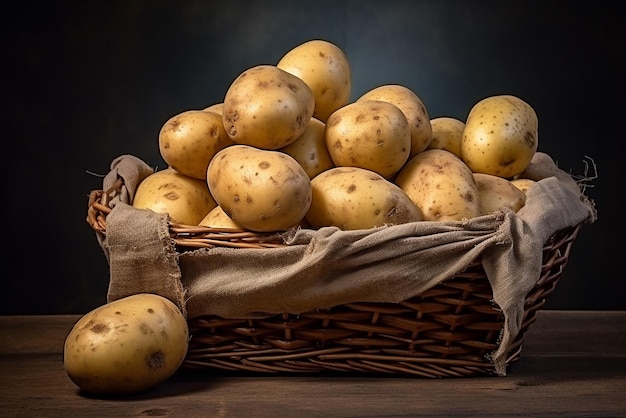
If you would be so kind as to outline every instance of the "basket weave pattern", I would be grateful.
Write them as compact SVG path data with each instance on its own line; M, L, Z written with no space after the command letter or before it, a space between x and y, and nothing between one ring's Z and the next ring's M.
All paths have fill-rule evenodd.
M465 271L414 297L399 303L351 303L327 309L298 314L288 313L237 319L208 316L188 319L191 341L183 366L187 368L206 368L271 373L296 372L301 373L326 371L375 373L431 377L458 377L496 374L488 355L497 348L504 321L503 313L493 304L491 287L481 264L477 262L469 266ZM545 243L540 279L526 297L523 322L506 363L513 363L520 357L524 334L536 319L536 315L555 288L567 263L571 247L580 229L580 225L558 232ZM170 224L170 234L179 249L210 248L216 246L262 248L284 245L277 234ZM110 212L109 201L118 194L121 186L119 182L108 191L93 191L89 198L87 221L94 231L106 233L106 215Z
M191 335L190 348L184 366L189 367L203 367L260 372L296 372L339 371L404 374L426 377L456 377L494 374L494 369L486 355L496 350L504 319L498 307L493 305L490 285L480 264L470 266L467 270L415 297L397 304L387 303L352 303L325 310L296 315L292 314L273 315L262 318L228 319L213 316L193 319L189 322ZM526 298L523 323L507 362L513 362L519 358L524 334L535 320L537 311L545 304L547 298L553 291L567 262L570 249L578 231L578 227L556 234L544 248L544 261L540 280Z

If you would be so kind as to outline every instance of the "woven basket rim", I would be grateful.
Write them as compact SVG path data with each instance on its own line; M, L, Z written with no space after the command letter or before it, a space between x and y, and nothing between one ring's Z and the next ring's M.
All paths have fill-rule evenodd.
M171 236L177 246L188 248L211 248L218 247L241 248L274 248L287 246L283 237L286 231L261 232L244 229L183 224L170 221L169 228ZM86 221L95 232L106 235L106 217L112 210L109 203L119 194L124 183L122 178L118 178L110 188L106 190L98 189L92 190L89 195ZM577 229L576 234L584 222L566 229L570 230Z
M171 236L177 246L193 248L210 248L219 247L242 248L272 248L285 246L281 231L273 232L257 232L244 229L215 227L196 225L187 225L169 221L169 227ZM124 181L119 177L114 184L107 190L97 189L90 192L88 200L87 222L94 231L106 235L106 217L112 210L109 204L120 192Z

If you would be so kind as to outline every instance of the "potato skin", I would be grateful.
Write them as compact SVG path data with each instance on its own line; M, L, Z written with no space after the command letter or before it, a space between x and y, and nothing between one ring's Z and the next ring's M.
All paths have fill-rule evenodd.
M390 178L398 172L408 159L411 148L411 137L409 124L403 112L396 106L388 102L377 100L365 100L349 104L335 111L328 119L325 132L326 146L335 166L357 167L367 169L375 172L386 178Z
M458 221L475 217L480 215L480 204L478 190L472 173L462 160L452 153L445 150L435 149L427 149L410 159L396 177L395 182L417 205L420 209L423 220L430 221Z
M537 181L529 179L521 178L517 178L509 181L519 189L526 194L529 188L533 186L536 182Z
M202 109L202 111L212 112L217 113L221 115L223 112L223 102L219 102L210 105Z
M495 175L510 179L524 171L529 164L538 147L538 118L533 108L527 103L518 97L510 95L496 95L481 100L472 107L465 122L465 127L461 143L461 150L462 158L472 171Z
M222 120L227 134L237 144L248 145L267 150L276 150L292 143L303 133L313 113L315 105L315 99L309 86L302 80L294 75L272 65L259 65L246 70L237 77L229 87L225 95L222 108Z
M465 123L457 118L449 117L439 117L431 119L432 133L432 139L427 148L430 149L443 149L451 152L461 158L461 144Z
M308 41L295 47L286 53L277 63L277 67L282 69L300 78L311 88L315 101L314 117L325 123L332 112L349 103L352 85L350 65L347 56L341 48L328 41L318 39Z
M343 230L367 229L387 225L392 225L420 221L421 216L418 208L400 188L377 173L369 170L357 167L336 167L325 171L311 180L313 195L311 206L306 216L307 221L314 228L320 228L326 226L335 226Z
M224 149L217 154L209 165L207 177L209 188L217 203L232 220L245 228L253 231L268 232L287 230L298 224L304 217L311 203L311 180L300 164L292 157L285 153L278 151L264 150L245 145L234 145Z
M212 210L199 222L199 226L204 226L216 228L224 228L241 230L245 229L230 218L223 210L220 206L217 206Z
M333 167L334 164L327 147L325 139L325 123L314 117L310 119L307 127L301 136L294 142L279 150L288 154L300 163L311 179L321 172Z
M168 213L173 222L188 225L197 225L202 218L217 205L209 189L206 181L186 176L169 167L163 170L155 172L143 180L137 188L132 204L134 208L151 210L158 213Z
M221 115L215 112L198 110L188 110L175 115L166 121L160 130L158 140L160 153L164 161L170 166L182 174L202 180L206 180L206 173L209 162L217 151L235 143L228 136L224 129Z
M428 111L420 97L413 91L406 86L395 84L385 84L372 89L368 91L358 98L356 102L368 100L381 100L396 105L405 115L409 124L411 141L411 145L409 158L414 156L427 148L432 139L432 128Z
M481 215L488 215L504 208L506 208L516 212L524 206L526 198L526 194L508 180L501 177L483 173L473 173L479 193L480 206L481 210Z
M175 304L163 297L153 294L144 293L130 296L110 302L95 309L81 317L66 337L64 348L64 368L71 380L84 391L95 394L120 395L132 394L151 389L167 379L175 373L184 360L188 347L189 332L186 320Z

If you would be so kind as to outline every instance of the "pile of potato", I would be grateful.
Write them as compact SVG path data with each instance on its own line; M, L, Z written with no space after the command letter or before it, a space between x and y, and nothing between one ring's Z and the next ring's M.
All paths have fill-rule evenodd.
M484 98L472 107L465 121L447 117L429 119L427 108L415 92L399 84L379 85L350 103L351 70L345 53L333 43L313 39L287 52L276 65L261 65L245 70L229 85L223 101L203 109L182 111L165 122L158 135L159 150L168 167L150 175L139 184L133 200L133 207L168 214L174 223L267 232L283 231L296 227L319 228L332 225L347 231L422 221L457 221L487 214L506 208L517 212L525 203L525 191L535 182L523 177L538 147L537 116L531 106L516 96L502 95ZM68 335L64 349L64 363L68 376L85 392L124 395L148 390L171 376L180 366L188 348L189 331L185 319L174 303L157 295L141 294L111 302L83 316Z
M377 86L350 103L351 69L346 55L338 46L323 40L310 40L291 49L274 65L260 65L245 70L229 86L222 102L203 109L182 111L166 121L159 133L159 150L168 167L146 178L139 186L133 201L135 207L169 214L174 223L243 229L262 232L282 231L299 226L317 229L326 226L335 226L345 230L363 229L419 221L455 221L485 215L504 208L517 211L524 205L527 189L534 181L521 178L536 152L538 143L538 119L533 107L514 95L501 95L484 98L473 105L465 121L449 117L430 118L426 107L416 93L404 86L396 84Z

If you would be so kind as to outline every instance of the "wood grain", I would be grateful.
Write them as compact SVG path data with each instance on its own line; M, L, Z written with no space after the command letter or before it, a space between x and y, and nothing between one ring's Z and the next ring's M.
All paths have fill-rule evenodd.
M56 416L71 417L102 416L253 417L262 416L285 417L358 417L425 416L492 417L511 416L626 417L626 311L542 311L526 336L521 359L511 367L506 377L494 377L431 379L396 377L358 376L347 374L262 375L246 373L183 370L154 390L137 396L122 398L95 398L80 392L64 373L62 356L64 339L79 316L0 316L0 410L3 416Z

